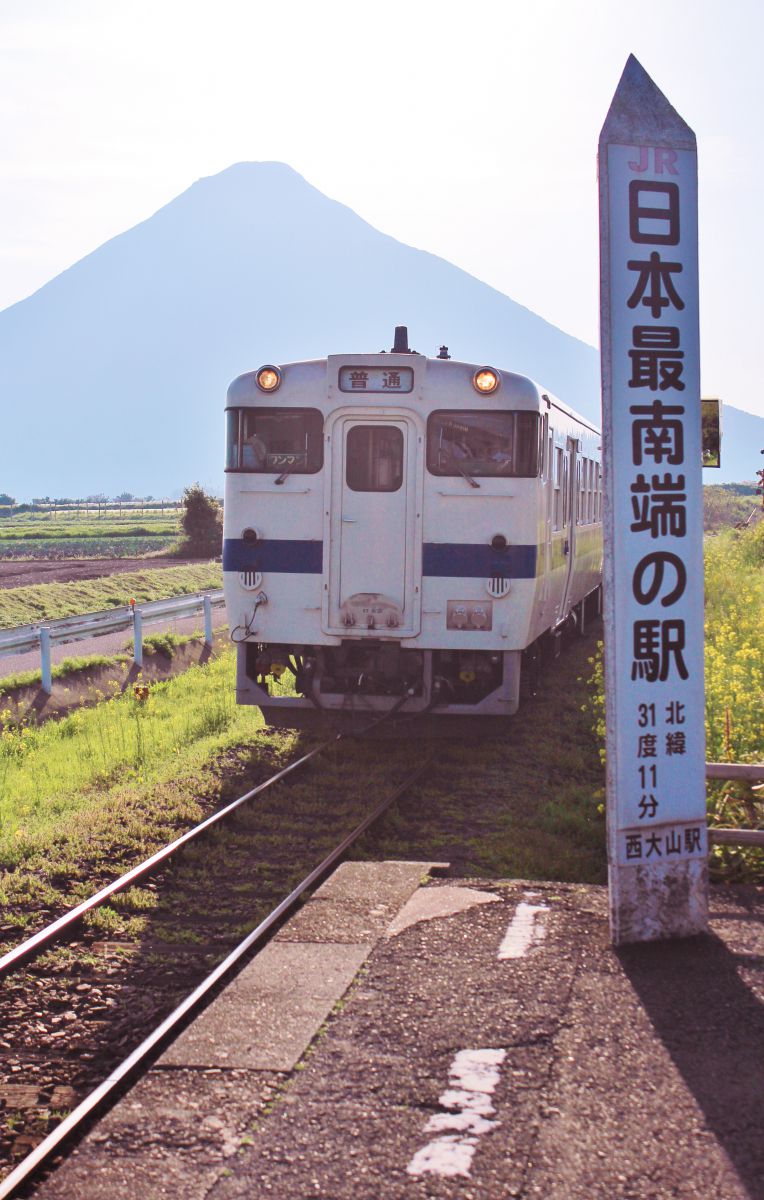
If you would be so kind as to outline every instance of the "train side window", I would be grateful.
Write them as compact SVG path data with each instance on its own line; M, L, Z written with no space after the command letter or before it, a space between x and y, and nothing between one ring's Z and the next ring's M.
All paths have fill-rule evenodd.
M562 499L563 455L563 449L556 446L554 454L554 489L553 512L553 526L554 530L561 530L563 522Z
M591 462L587 457L583 461L582 492L582 523L587 525L590 521L590 507L591 493L590 489L591 477Z
M351 490L361 492L391 492L399 490L403 482L404 442L403 434L400 429L390 425L377 426L364 424L352 426L348 431L346 445L346 481Z
M527 411L442 410L432 413L428 419L427 434L427 468L435 476L456 476L465 472L474 477L497 477L536 478L542 462L539 413Z
M279 475L285 471L298 474L310 474L318 472L323 467L323 417L318 409L294 408L249 407L227 410L226 470Z

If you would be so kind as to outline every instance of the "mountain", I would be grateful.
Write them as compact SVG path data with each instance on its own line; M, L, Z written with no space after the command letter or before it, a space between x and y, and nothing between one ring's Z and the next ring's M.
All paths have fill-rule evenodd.
M144 222L104 244L29 297L0 313L0 398L3 408L0 489L21 497L121 492L167 494L196 479L218 487L222 479L224 398L228 383L238 374L263 364L390 347L395 324L408 324L412 346L432 356L444 342L456 358L490 363L532 376L584 414L598 420L599 380L597 352L443 259L402 244L376 230L348 208L324 196L290 168L280 163L241 163L197 183ZM740 473L727 456L727 466L712 481L752 477L757 461ZM727 411L725 451L735 440L738 417Z
M764 466L764 418L723 403L721 416L722 436L720 469L703 469L703 484L753 481L757 471Z

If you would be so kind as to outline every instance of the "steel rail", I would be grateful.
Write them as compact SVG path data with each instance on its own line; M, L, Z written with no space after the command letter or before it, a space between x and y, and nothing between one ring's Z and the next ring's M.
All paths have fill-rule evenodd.
M403 780L391 795L377 805L367 817L329 853L212 972L162 1023L12 1171L0 1183L0 1200L7 1200L60 1145L71 1134L92 1115L116 1087L129 1077L178 1026L195 1010L214 988L248 952L301 898L317 881L331 869L347 850L431 765L435 755L431 755Z
M397 713L409 697L405 693L389 710L376 718L359 733L338 733L270 778L210 816L139 864L132 868L90 897L0 957L0 979L21 961L56 939L60 933L77 922L89 911L98 907L107 899L130 885L168 858L179 849L241 806L307 763L340 740L349 740L366 735L379 725Z
M180 848L209 828L229 815L239 807L306 764L336 742L343 735L339 734L328 740L209 817L140 863L44 928L0 957L0 978L21 961L58 937L61 932L78 921L89 911L97 907L114 894L129 886L168 858Z

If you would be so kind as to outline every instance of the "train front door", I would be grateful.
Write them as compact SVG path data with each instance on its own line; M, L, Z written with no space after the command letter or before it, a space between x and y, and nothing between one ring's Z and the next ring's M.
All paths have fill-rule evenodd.
M414 532L416 485L416 432L407 419L371 415L344 417L335 423L332 438L332 504L330 568L329 577L329 627L356 635L393 636L413 632L414 610L413 600Z

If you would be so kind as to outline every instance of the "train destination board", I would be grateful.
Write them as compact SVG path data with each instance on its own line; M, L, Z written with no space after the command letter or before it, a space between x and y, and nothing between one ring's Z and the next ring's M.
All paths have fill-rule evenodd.
M601 301L605 496L605 650L607 737L608 836L612 936L615 944L702 932L707 925L707 844L705 794L702 500L697 261L697 167L694 135L633 57L629 58L600 138Z
M413 369L408 367L384 367L370 365L346 366L339 369L339 388L341 392L362 393L409 393L413 390L414 374Z

